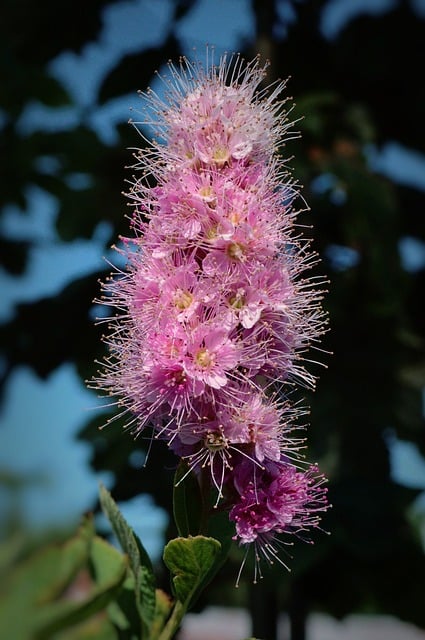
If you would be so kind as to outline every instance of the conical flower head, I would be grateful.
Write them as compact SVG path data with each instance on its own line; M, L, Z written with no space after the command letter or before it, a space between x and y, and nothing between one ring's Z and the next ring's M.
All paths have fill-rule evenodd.
M207 468L220 500L224 496L237 527L239 540L244 544L283 530L279 509L307 510L308 499L291 500L289 495L298 495L304 472L291 466L299 457L299 438L291 440L292 423L299 410L288 408L287 392L297 384L314 387L315 377L305 368L302 354L318 340L325 328L320 291L305 275L316 259L295 229L297 188L277 150L284 144L291 127L283 100L279 99L285 83L261 89L266 70L257 59L246 65L239 56L222 57L217 66L208 60L206 68L183 59L178 68L170 63L164 98L149 89L145 95L144 118L136 127L152 126L157 136L148 148L135 154L141 177L135 178L129 195L133 208L132 226L135 236L123 242L128 270L105 282L105 303L114 305L120 312L110 320L111 330L106 340L111 352L95 385L119 397L118 403L131 414L130 426L137 435L148 425L199 474ZM256 502L255 512L266 511L268 525L264 531L248 523L242 502L248 500L248 493L264 491L254 479L264 475L271 464L282 464L281 480L267 484L268 505ZM233 471L244 460L252 476L245 491L238 495ZM262 535L240 533L250 527ZM317 520L302 520L314 526Z
M275 90L266 95L257 91L266 74L266 67L261 66L258 58L247 64L239 55L230 57L223 55L218 65L208 59L205 70L200 63L191 63L183 57L178 68L169 63L170 76L164 79L166 86L165 98L159 98L152 90L148 91L150 113L144 123L149 123L162 139L167 147L166 154L175 162L193 164L198 162L217 170L234 161L254 160L258 162L268 162L288 124L285 118L277 119L276 114L281 111L282 103L275 100L283 88L283 84L278 84Z

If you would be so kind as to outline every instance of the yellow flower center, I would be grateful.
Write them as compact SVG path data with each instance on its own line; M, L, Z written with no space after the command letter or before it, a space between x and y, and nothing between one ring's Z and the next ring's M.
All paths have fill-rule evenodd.
M210 198L212 195L213 197L213 191L211 187L211 186L206 185L202 187L201 187L198 192L201 197L204 198Z
M211 366L214 362L214 354L211 354L207 348L201 348L197 353L195 357L196 364L202 368L207 368Z
M205 235L207 240L212 241L214 241L217 237L217 232L218 230L217 225L213 225L206 231Z
M228 301L229 301L230 306L234 308L235 309L240 309L244 307L245 303L245 297L242 292L237 292L237 293L229 297Z
M229 218L230 222L234 225L238 225L240 221L242 216L241 215L238 211L232 211L229 216Z
M186 290L178 289L174 295L174 305L180 310L184 310L191 306L193 300L193 296L190 292Z
M230 154L228 148L222 145L218 145L213 148L212 155L212 159L217 165L221 166L225 164L229 160Z
M227 247L226 251L228 256L233 260L238 261L242 260L242 259L244 255L244 248L242 244L235 242L231 242Z
M214 452L219 451L225 449L228 445L227 440L223 434L215 432L211 432L206 435L204 442L205 447Z

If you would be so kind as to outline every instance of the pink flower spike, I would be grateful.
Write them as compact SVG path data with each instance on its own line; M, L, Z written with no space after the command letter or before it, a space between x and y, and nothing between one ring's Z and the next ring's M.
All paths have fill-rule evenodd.
M304 532L318 527L319 519L327 504L322 475L302 461L303 439L294 435L295 422L302 413L296 393L303 386L314 388L316 375L309 370L308 350L317 345L326 329L326 317L321 305L324 280L309 277L308 271L318 260L297 224L297 206L306 207L280 149L293 134L282 81L263 87L267 67L256 58L247 64L239 55L223 55L215 64L213 50L207 50L207 66L182 58L179 65L169 64L169 77L162 77L166 90L163 98L150 89L141 94L145 105L140 123L134 123L146 141L144 126L151 126L155 132L154 140L135 153L134 175L130 193L132 238L127 238L119 252L128 264L104 282L102 304L115 308L110 317L102 320L108 328L104 339L109 351L92 386L106 392L108 408L113 401L128 418L128 427L139 436L147 426L187 463L189 471L211 487L235 527L235 539L242 545L253 545L257 558L278 562L279 535L304 536ZM261 571L256 559L256 576Z

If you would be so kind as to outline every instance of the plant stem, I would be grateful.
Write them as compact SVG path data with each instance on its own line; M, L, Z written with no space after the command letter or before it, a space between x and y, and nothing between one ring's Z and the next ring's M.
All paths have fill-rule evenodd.
M186 612L187 604L183 604L181 601L177 600L174 606L173 611L158 639L159 640L172 640L179 627L183 617Z
M209 477L208 473L206 469L202 469L200 476L200 485L202 505L202 511L200 525L200 535L208 535L208 526L211 508L210 505L210 486Z

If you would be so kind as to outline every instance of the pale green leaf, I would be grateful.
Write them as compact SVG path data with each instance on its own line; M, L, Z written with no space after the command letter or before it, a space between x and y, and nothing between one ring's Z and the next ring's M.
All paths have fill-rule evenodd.
M154 617L155 607L155 579L151 561L144 547L123 516L111 495L102 484L100 487L100 501L104 512L110 521L115 535L119 542L124 552L128 555L130 567L134 577L135 583L134 595L135 595L136 606L142 623L142 638L148 638L151 625Z
M187 605L191 601L197 590L202 584L205 578L211 569L220 553L221 545L216 539L201 536L185 538L177 538L169 542L164 549L164 561L172 576L172 582L176 596L182 603Z

